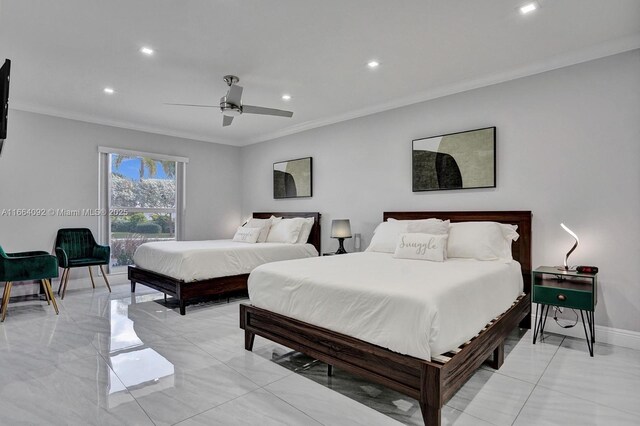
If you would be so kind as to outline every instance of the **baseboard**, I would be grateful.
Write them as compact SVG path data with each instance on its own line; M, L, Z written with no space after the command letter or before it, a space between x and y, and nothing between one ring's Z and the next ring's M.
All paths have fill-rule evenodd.
M595 328L596 342L634 349L640 351L640 332L613 328L604 326L596 325ZM580 320L575 327L569 328L562 328L556 323L550 314L547 319L545 327L545 332L549 332L566 336L585 339L584 329ZM536 316L532 313L532 328L536 321ZM564 323L568 321L563 319Z

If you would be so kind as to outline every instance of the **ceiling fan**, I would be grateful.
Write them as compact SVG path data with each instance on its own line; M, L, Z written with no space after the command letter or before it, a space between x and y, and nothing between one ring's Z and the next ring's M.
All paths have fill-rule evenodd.
M242 104L242 99L243 87L237 85L239 78L233 75L227 75L222 78L229 87L227 94L220 99L219 105L179 104L181 103L166 103L166 105L186 106L193 107L216 108L220 108L223 115L223 127L229 126L232 122L234 117L245 113L250 114L273 115L271 116L292 117L294 112L263 107Z

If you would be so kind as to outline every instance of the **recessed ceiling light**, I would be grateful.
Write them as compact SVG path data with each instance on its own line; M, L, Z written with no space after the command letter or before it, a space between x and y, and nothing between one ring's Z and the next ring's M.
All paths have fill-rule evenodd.
M291 95L287 94L283 94L285 95L282 95L282 99L286 101L287 101L291 99Z
M367 65L370 69L374 69L378 67L380 65L378 61L372 60L367 63Z
M140 52L148 56L150 56L154 54L154 50L152 48L144 46L140 48Z
M532 2L524 5L519 8L521 14L523 15L528 14L538 9L539 6L538 6L537 2Z
M103 90L105 94L109 94L110 95L115 93L114 89L110 87L105 87Z

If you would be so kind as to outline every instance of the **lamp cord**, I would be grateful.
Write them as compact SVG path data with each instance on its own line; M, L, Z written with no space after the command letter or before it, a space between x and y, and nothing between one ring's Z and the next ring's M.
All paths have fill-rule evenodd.
M555 306L554 307L554 314L553 318L556 323L562 328L566 328L565 329L574 327L578 322L578 315L574 308L572 310L576 317L574 323L565 325L561 324L558 319L558 312L563 313L563 312L562 308Z

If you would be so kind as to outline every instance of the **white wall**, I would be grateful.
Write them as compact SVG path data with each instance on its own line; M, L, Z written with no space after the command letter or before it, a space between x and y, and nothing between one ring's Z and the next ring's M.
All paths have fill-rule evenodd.
M365 248L375 225L381 221L383 210L532 210L534 214L533 229L533 265L559 265L573 241L558 225L563 221L581 237L581 243L570 259L572 264L595 264L601 268L596 322L601 325L640 332L640 275L636 269L640 253L640 51L636 50L606 58L349 121L242 148L243 186L243 215L247 216L254 210L319 211L323 214L323 251L335 251L337 243L329 238L331 218L350 218L353 232L362 232ZM497 125L497 189L411 193L411 139ZM272 162L313 156L313 198L298 200L274 200L272 196ZM353 246L348 239L347 251Z
M105 126L14 110L10 110L8 136L0 162L0 209L29 208L96 209L98 205L98 145L155 153L188 157L190 161L187 166L186 189L187 210L185 220L185 238L194 240L231 237L241 218L240 177L240 150L236 147L189 140ZM0 244L7 251L40 250L51 251L57 230L63 227L89 227L97 237L98 217L22 217L0 216Z

